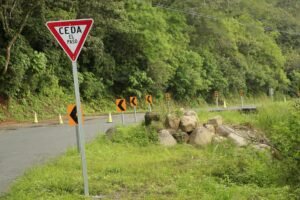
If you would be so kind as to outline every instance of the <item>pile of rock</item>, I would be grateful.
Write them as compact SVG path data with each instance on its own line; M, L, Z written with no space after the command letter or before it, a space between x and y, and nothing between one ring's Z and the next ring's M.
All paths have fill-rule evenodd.
M172 146L178 143L188 143L192 145L202 147L212 143L219 143L228 140L230 140L239 147L246 146L252 142L255 137L251 131L247 130L242 130L236 129L230 126L223 124L223 120L221 116L216 116L210 119L205 123L200 123L196 112L190 110L183 113L183 116L179 117L174 114L167 115L163 129L158 130L159 141L161 145L168 146ZM156 121L160 119L158 115L154 113L147 113L145 117L147 120L147 125L151 124L151 121ZM261 144L258 148L264 148Z

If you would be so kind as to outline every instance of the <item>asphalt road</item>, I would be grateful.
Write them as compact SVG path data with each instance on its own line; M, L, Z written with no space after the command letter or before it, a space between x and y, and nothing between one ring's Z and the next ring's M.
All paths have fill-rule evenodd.
M64 152L69 148L76 145L76 138L75 127L71 127L66 124L64 125L54 125L45 124L41 125L38 125L22 127L1 127L0 134L0 194L6 192L15 179L23 174L25 170L29 169L30 167L38 165ZM105 132L109 128L117 124L121 124L121 115L112 115L113 123L106 123L107 117L98 117L91 119L87 119L84 124L84 131L86 142L90 141L98 135ZM130 124L134 123L134 118L133 114L125 114L125 124ZM142 120L145 114L137 114L138 121Z

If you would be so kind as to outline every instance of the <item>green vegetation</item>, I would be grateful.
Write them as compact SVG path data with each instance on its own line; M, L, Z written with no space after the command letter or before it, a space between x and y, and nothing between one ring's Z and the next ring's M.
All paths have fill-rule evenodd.
M95 23L78 61L81 92L83 101L95 111L106 109L106 105L111 105L116 97L128 97L133 94L142 99L146 93L154 94L155 99L162 99L164 92L169 91L177 102L200 101L212 102L213 91L218 90L222 97L235 96L242 88L247 96L265 95L271 86L276 92L291 96L296 96L300 86L299 56L300 28L299 0L209 0L190 0L186 1L174 0L157 0L149 1L127 0L123 1L115 0L108 1L100 0L65 0L58 2L51 0L22 0L14 1L2 0L0 6L0 87L1 119L16 116L8 114L15 111L10 105L11 101L23 105L24 100L30 105L42 100L38 106L42 106L44 101L55 101L57 96L63 99L73 96L73 87L70 61L46 28L45 23L51 20L82 18L93 18ZM26 107L27 111L19 118L26 118L26 112L32 112L32 108ZM55 105L47 103L52 111Z
M228 112L220 113L224 118L226 122L235 123L247 123L265 131L271 142L281 155L280 159L273 158L269 152L256 151L250 147L244 148L238 148L229 142L225 143L212 145L200 149L184 144L179 144L171 148L167 148L157 145L157 140L153 127L146 128L142 125L127 127L118 127L116 134L111 141L102 136L86 146L87 150L88 167L91 195L104 197L106 199L245 199L272 199L276 200L299 199L300 193L299 153L300 135L296 134L300 126L294 123L299 123L299 101L288 104L275 104L262 108L259 112L248 115L236 112ZM8 194L0 198L1 200L20 199L84 199L79 155L74 148L62 156L41 167L36 167L28 171L25 176L19 179ZM200 120L204 121L212 114L200 113Z

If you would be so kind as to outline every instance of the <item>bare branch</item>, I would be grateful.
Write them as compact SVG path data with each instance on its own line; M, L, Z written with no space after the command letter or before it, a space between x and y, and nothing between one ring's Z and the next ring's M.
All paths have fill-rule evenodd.
M11 40L6 48L6 59L3 71L2 70L2 74L5 75L7 72L10 61L11 53L11 48L16 41L25 26L28 19L31 14L33 9L31 9L26 15L23 20L22 23L19 28L15 35L13 36L12 40Z
M12 13L17 3L17 0L14 0L12 7L10 11L10 15L9 13L11 19L12 17Z

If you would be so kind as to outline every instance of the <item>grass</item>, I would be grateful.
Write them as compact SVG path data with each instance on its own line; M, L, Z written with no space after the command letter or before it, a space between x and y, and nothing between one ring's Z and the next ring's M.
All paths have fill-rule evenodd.
M258 113L248 114L237 112L226 112L216 113L223 117L226 123L241 124L250 124L264 131L282 151L283 155L292 156L281 160L274 159L268 152L255 151L251 147L243 148L238 148L229 142L220 144L213 144L205 148L198 148L185 144L179 144L171 148L166 148L156 144L157 138L153 127L146 128L142 125L126 127L119 127L116 134L111 141L101 136L91 143L86 145L86 150L90 190L91 196L101 196L105 199L205 199L235 199L240 200L247 199L272 199L276 200L299 199L299 162L293 158L299 156L295 148L300 140L298 132L299 128L298 111L293 110L293 104L289 103L274 103L260 108ZM30 199L92 199L83 197L83 188L81 171L80 158L75 149L70 149L65 154L43 166L35 167L29 170L13 185L11 189L1 200ZM199 114L200 121L204 122L215 114L202 111Z
M297 199L291 191L291 187L282 183L282 178L280 161L274 160L268 153L254 151L250 148L237 148L230 143L212 145L202 149L195 148L189 145L181 144L171 148L166 148L155 144L156 138L151 137L151 131L141 125L119 128L116 137L111 141L101 136L86 146L87 161L91 196L101 196L105 199L211 199L235 199L239 200L246 199ZM75 149L70 149L65 154L43 166L36 167L30 170L14 184L9 192L0 200L31 199L84 199L80 162L80 158Z

